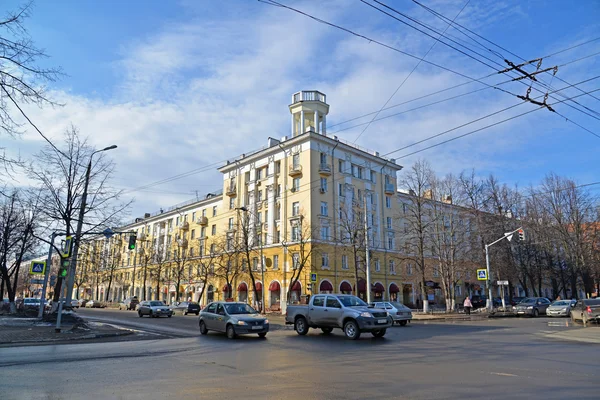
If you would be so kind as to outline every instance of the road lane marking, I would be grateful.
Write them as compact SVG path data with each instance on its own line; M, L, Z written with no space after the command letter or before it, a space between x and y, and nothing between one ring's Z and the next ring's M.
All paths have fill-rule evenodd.
M518 377L518 375L506 373L494 372L489 373L491 374L501 376L514 377Z

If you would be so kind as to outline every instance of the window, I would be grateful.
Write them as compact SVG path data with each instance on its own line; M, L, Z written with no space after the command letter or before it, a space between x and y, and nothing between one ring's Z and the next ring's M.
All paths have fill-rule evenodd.
M322 253L322 257L321 255L322 261L322 268L329 268L329 260L328 253Z
M300 266L300 257L299 253L293 253L292 258L292 268L295 270L299 268Z
M281 163L282 162L278 161L276 162L275 163L275 173L278 174L281 172Z
M275 209L275 215L274 213L275 220L280 220L281 214L281 209L280 205L277 205Z
M199 245L199 256L205 255L204 254L205 241L204 240L200 240Z
M327 179L325 178L320 178L320 185L321 191L327 192Z
M210 254L215 254L215 245L214 243L210 245Z
M178 226L179 225L180 217L178 217L180 216L176 217L176 225Z
M321 239L324 240L329 240L329 226L322 226L321 229Z
M292 205L292 215L294 216L298 216L299 214L299 202L294 202Z
M263 201L262 200L262 194L263 194L262 190L258 190L257 193L257 202Z
M357 177L360 179L364 178L363 177L363 168L361 167L357 167Z
M380 271L380 262L377 258L377 261L376 259L374 263L375 265L375 271L378 272Z
M413 275L413 267L411 263L408 263L406 267L407 275Z
M338 160L338 172L343 173L344 171L344 161L342 160Z
M234 218L229 218L228 223L228 228L229 230L233 230L234 228Z
M326 307L331 308L342 308L338 300L334 297L328 296L326 302Z
M200 236L202 238L206 237L206 227L202 227L201 229Z
M269 176L269 165L268 165L264 168L265 172L264 176L267 177Z
M459 297L462 296L462 287L460 285L456 285L455 290L455 295Z
M326 164L327 162L327 154L322 152L320 154L320 163L322 164Z
M190 239L195 239L195 229L193 229L191 230Z
M278 270L279 268L279 257L278 255L274 255L273 258L273 270Z
M439 277L439 266L435 265L433 267L433 276L435 277Z
M212 215L213 217L217 215L217 206L213 206L212 213Z
M341 265L342 264L341 268L344 269L348 269L348 256L346 255L342 255L341 261L342 261Z
M340 183L338 185L338 195L340 196L344 196L343 185L344 184Z
M299 160L300 155L297 153L293 155L292 160L293 167L298 167L300 164L300 158Z
M363 198L362 194L362 190L360 189L358 189L357 194L357 198L358 196L357 200L362 203Z
M280 197L281 195L281 184L278 184L277 186L276 197Z
M316 307L324 307L325 303L325 296L315 296L313 300L313 301L312 305Z
M328 203L326 202L321 202L321 207L320 212L322 216L328 216Z
M386 197L386 208L391 208L391 197Z
M295 178L294 177L292 186L295 191L299 191L300 187L300 178Z
M409 227L408 223L404 223L403 226L404 224L404 233L408 233L409 231Z
M394 246L394 238L392 237L388 237L387 244L387 248L388 250L392 250Z
M213 224L211 229L211 233L213 236L216 235L216 224Z
M374 184L376 181L376 175L375 171L371 170L370 173L370 179Z
M273 243L280 243L281 239L281 233L280 231L276 231L274 236Z
M230 210L235 208L235 198L233 197L232 196L229 200L229 208Z
M201 213L204 218L206 215L206 209L203 209Z
M257 271L258 269L258 257L254 257L252 261L252 269L253 271Z
M395 264L394 260L390 260L389 263L389 272L393 274L395 274Z
M257 181L262 179L262 169L258 168L255 173L256 175L256 179Z
M391 217L387 217L386 219L387 223L387 227L388 229L392 229L392 219Z
M291 240L294 241L299 241L300 239L299 231L299 227L298 225L294 225L291 229Z
M466 280L470 280L471 276L470 271L466 270L468 271L465 271L465 278Z
M192 222L194 222L195 221L196 213L197 212L193 212L192 215Z
M227 252L228 251L232 251L233 249L234 240L233 239L233 235L231 234L227 234L226 245Z
M189 255L190 257L194 257L194 253L193 249L194 250L192 246L189 250Z

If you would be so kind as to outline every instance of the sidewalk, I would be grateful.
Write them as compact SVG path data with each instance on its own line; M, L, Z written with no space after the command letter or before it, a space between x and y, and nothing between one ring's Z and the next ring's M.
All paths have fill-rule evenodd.
M576 342L589 343L600 344L600 327L596 325L584 328L576 329L571 329L564 331L543 331L537 334L544 337L552 339L572 341Z
M58 343L67 341L78 340L93 339L128 335L134 333L131 330L118 328L114 326L100 323L88 322L84 325L79 324L75 325L70 324L62 325L62 333L55 333L55 324L47 322L41 322L33 318L15 318L5 317L0 319L0 346L5 345L43 343Z

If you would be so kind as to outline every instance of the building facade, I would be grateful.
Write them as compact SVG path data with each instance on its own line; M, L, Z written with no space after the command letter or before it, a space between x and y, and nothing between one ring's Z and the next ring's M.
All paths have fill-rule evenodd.
M416 306L425 296L434 302L444 298L436 274L434 249L428 256L427 293L421 293L418 273L410 255L405 225L412 194L397 191L397 175L401 168L395 161L327 134L326 118L329 110L325 95L317 91L302 91L292 95L290 135L279 139L269 138L265 148L229 162L218 169L223 175L222 187L214 193L137 219L117 230L125 233L92 241L81 249L78 273L81 283L78 296L114 301L133 295L143 299L158 299L168 301L188 299L205 304L213 300L234 299L255 304L264 298L265 307L272 311L284 311L288 299L292 303L305 301L307 295L320 292L353 293L365 298L368 288L372 299L392 299ZM465 263L461 276L455 279L457 286L456 297L465 297L467 291L482 291L476 284L475 265ZM366 287L367 248L369 256L371 288ZM128 248L128 235L137 236L136 249Z

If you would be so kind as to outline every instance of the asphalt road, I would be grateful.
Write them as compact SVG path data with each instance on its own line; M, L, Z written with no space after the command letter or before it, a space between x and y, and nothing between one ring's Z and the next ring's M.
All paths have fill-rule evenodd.
M0 391L3 399L75 399L80 398L109 399L208 398L214 396L233 398L300 399L379 399L402 398L420 399L491 398L558 398L597 399L600 379L599 345L556 341L538 335L541 331L579 329L562 320L534 319L509 319L452 323L415 323L408 327L395 327L382 339L375 339L366 333L359 341L347 341L339 330L327 337L314 329L304 338L289 330L271 331L267 338L245 337L232 341L219 334L198 335L195 316L154 319L140 319L133 313L103 310L84 310L99 318L119 319L126 324L140 324L171 336L191 336L168 339L87 344L5 348L0 350Z

